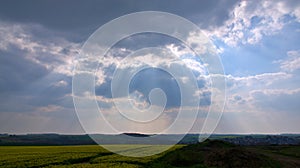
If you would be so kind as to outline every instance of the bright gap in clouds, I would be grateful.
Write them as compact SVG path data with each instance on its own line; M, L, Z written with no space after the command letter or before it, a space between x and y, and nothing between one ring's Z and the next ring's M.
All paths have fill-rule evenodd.
M189 93L193 98L187 101L195 102L199 101L201 108L200 112L203 118L199 125L203 125L203 119L206 115L207 109L210 105L211 101L210 86L210 79L207 71L199 56L195 56L192 50L188 49L185 45L176 39L165 35L154 33L143 33L128 37L120 41L112 47L100 62L99 67L96 74L100 74L96 78L96 94L98 98L98 104L105 117L111 125L121 132L133 132L158 133L167 128L174 122L181 107L186 115L186 121L194 119L189 117L189 110L197 109L198 107L189 106L183 107L181 103L181 91L174 76L168 72L159 68L159 66L168 67L176 71L181 75L182 68L187 68L194 75L198 88L197 92ZM142 61L146 61L155 67L150 67L136 73L131 80L128 88L129 96L132 102L131 105L140 110L147 109L151 104L149 97L151 91L157 88L162 89L166 96L167 101L163 113L153 122L142 125L140 123L132 122L125 117L119 114L115 108L113 102L116 101L122 102L127 97L120 97L112 98L111 91L111 84L115 69L120 67L124 72L129 71L143 65L138 63L122 62L125 57L140 49L151 47L157 47L168 50L174 56L168 55L163 55L158 59L152 56L150 52L138 57ZM188 82L190 79L183 74L178 78L184 83ZM172 57L176 57L179 61L171 64L170 63L174 61ZM198 133L202 128L197 128ZM174 133L184 133L175 131ZM123 85L121 82L119 85Z
M148 104L149 102L149 95L151 90L155 88L161 88L165 93L167 97L167 101L166 108L179 107L180 107L181 98L180 91L179 87L175 79L167 72L157 68L148 68L136 74L132 80L129 86L129 93L138 92L141 94L141 98L146 100Z

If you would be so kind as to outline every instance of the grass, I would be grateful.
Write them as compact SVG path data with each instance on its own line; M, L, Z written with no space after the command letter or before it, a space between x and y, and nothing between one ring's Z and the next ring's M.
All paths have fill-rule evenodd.
M67 165L79 163L83 163L95 157L101 157L98 155L107 155L112 154L101 147L95 146L23 146L25 147L19 146L14 147L12 146L8 146L6 147L0 147L0 167L45 167L53 165Z
M147 167L151 168L162 167L243 167L299 167L300 165L299 160L300 146L268 146L242 147L236 146L225 142L215 141L207 141L199 144L191 145L176 145L167 151L156 155L138 158L122 156L108 151L102 147L94 145L78 146L0 146L0 167L27 167L31 168L46 167L103 167L124 167L130 168ZM110 145L111 148L116 147L125 151L138 152L132 148L132 145ZM150 150L156 150L161 146L153 146L137 145L133 147L152 149Z
M133 157L127 157L112 153L103 148L99 146L93 145L87 145L85 146L0 146L0 167L28 167L32 168L39 167L133 167L144 167L150 162L162 156L165 152L157 155L139 158ZM167 151L171 151L182 147L182 145L176 145L171 149ZM129 146L121 145L115 146L126 150Z
M258 146L254 147L247 147L249 150L261 153L274 159L278 161L282 167L288 167L292 168L296 167L300 167L300 146Z

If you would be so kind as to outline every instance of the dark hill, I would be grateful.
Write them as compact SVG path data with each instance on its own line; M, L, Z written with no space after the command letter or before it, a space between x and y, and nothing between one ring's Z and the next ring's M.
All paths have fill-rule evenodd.
M217 140L207 140L206 142L190 145L184 147L166 154L166 155L153 162L150 167L161 167L159 166L168 167L226 167L230 168L241 167L278 167L278 163L266 156L255 152L249 151L245 148L231 144L230 143Z
M122 133L125 135L135 137L148 137L152 135L143 134L139 133Z

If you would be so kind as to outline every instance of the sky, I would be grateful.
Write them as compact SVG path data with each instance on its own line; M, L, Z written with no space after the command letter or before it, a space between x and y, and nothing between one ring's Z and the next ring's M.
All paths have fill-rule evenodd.
M223 114L214 133L243 133L247 134L258 133L299 133L300 122L300 1L293 0L252 1L208 0L200 1L192 0L188 2L178 1L119 1L115 0L107 1L73 1L69 0L57 1L46 0L42 1L33 0L25 1L5 0L0 2L0 133L51 133L78 134L85 133L76 114L72 97L72 81L74 66L82 47L85 42L99 27L112 20L121 16L135 12L148 11L159 11L172 13L187 19L196 24L211 41L220 57L224 70L224 77L226 81L226 100ZM156 69L147 69L138 73L132 80L129 87L130 97L137 108L148 108L150 102L148 96L152 89L159 87L164 91L167 99L165 103L165 110L158 120L151 124L137 128L116 117L113 101L125 101L122 97L113 98L110 89L113 73L117 66L123 58L137 50L147 47L159 47L167 49L181 57L185 61L185 65L197 76L197 85L201 91L190 94L200 96L200 109L207 109L211 104L211 84L208 79L207 70L200 60L196 60L189 50L177 40L173 38L153 33L145 33L131 36L120 41L112 47L106 56L98 56L102 63L96 73L95 90L97 101L101 111L120 132L125 131L152 133L158 132L174 121L179 110L181 99L179 87L170 74L162 70ZM205 115L198 115L191 132L195 133L199 132ZM182 124L194 122L187 112L194 107L185 107L187 114ZM149 59L154 63L160 64L163 59L157 61L145 54L143 58ZM129 62L123 67L123 71L136 64ZM191 34L191 39L198 34Z

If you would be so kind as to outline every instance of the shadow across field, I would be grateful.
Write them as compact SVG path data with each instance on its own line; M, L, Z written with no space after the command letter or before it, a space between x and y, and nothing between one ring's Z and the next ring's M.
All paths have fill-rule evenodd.
M78 164L91 163L89 162L96 158L102 157L105 156L112 155L115 153L109 152L103 152L98 154L97 154L93 156L84 157L78 158L71 158L60 162L56 162L45 164L40 165L36 166L29 166L29 168L34 168L47 167L57 165L67 165Z

